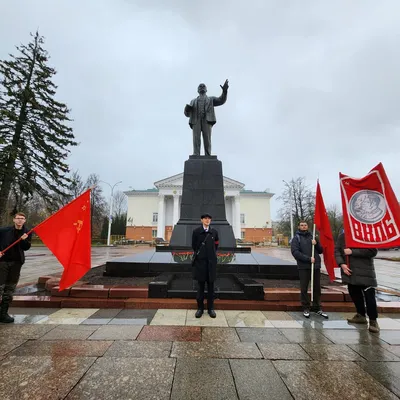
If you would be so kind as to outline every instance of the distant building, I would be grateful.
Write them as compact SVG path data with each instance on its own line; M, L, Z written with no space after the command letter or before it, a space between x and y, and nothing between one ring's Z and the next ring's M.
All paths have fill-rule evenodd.
M144 190L132 190L125 192L128 198L128 208L126 234L126 238L131 239L148 241L158 237L169 241L174 225L179 221L183 179L183 173L160 180L154 183L155 188ZM274 194L268 191L260 192L244 189L244 184L224 176L223 181L225 194L226 214L228 222L232 225L235 238L253 242L270 241L272 234L272 225L270 209L270 199Z

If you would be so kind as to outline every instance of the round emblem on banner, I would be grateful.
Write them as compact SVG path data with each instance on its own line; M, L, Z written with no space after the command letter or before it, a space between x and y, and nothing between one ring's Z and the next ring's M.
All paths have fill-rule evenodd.
M349 204L349 210L351 215L357 220L362 223L371 224L379 222L384 216L386 212L386 204L384 196L380 193L375 191L367 190L362 190L355 193L351 198Z

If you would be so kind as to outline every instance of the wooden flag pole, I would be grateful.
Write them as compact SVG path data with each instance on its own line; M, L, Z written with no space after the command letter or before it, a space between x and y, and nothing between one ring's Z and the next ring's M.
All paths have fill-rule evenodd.
M311 268L311 302L313 302L314 292L314 267L315 263L313 262L312 261ZM315 236L316 226L317 225L313 224L313 241L315 240ZM315 250L315 246L313 243L312 248L312 253L311 257L314 258Z

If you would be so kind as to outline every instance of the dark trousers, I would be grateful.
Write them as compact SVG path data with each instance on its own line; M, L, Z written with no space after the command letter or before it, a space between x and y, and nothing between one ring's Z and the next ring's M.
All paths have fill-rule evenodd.
M375 293L375 288L348 284L348 291L356 308L357 313L365 317L367 313L370 320L376 320L378 316L376 300Z
M9 261L0 261L0 295L2 298L2 303L8 304L12 302L13 297L13 293L14 293L19 280L22 264L17 262Z
M202 282L198 281L198 287L196 299L197 301L198 309L200 309L204 310L205 286L206 282ZM214 309L214 282L211 282L207 281L207 309L210 310Z
M298 272L299 272L301 295L300 297L303 310L310 310L310 299L308 293L308 287L310 283L311 279L311 269L299 269ZM321 308L320 298L321 298L320 272L320 269L314 269L314 276L313 301L311 309L314 311L319 311Z
M212 125L208 123L205 118L201 118L199 117L196 124L192 127L193 133L193 155L200 155L201 141L201 132L203 137L203 142L205 151L205 155L207 156L211 155L211 139Z

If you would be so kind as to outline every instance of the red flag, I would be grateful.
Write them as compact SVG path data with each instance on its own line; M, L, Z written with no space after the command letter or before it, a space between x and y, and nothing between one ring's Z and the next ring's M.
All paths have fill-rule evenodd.
M89 189L46 220L33 229L40 237L44 243L52 252L63 266L64 270L60 283L60 291L69 287L77 281L91 269L91 222L90 199L90 189Z
M335 275L334 270L336 263L334 253L335 245L328 216L326 210L322 195L320 188L319 181L317 183L316 198L315 213L314 218L314 222L318 231L320 235L320 243L323 249L324 262L331 281L335 280Z
M387 248L400 246L400 207L389 181L382 164L380 163L375 167L363 178L356 179L340 173L340 181L346 246L350 248Z

